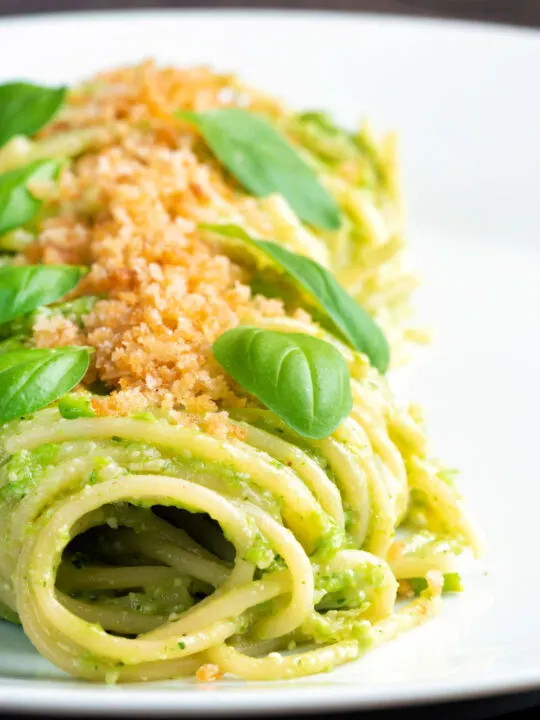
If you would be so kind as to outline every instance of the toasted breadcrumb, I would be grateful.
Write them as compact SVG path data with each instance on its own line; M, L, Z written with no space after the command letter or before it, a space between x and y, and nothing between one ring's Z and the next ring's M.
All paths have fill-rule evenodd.
M222 438L228 438L235 437L242 440L246 437L246 429L236 424L228 423L228 416L226 412L217 412L213 413L207 413L202 420L197 423L208 433Z
M406 580L399 580L398 585L397 596L404 598L411 598L415 596L414 590L410 582Z
M101 73L71 93L69 106L47 130L45 134L73 127L83 127L116 120L125 120L131 122L141 122L150 118L155 122L161 121L164 137L170 130L170 114L180 108L203 111L219 107L243 107L271 114L279 113L281 106L275 99L251 88L245 87L234 75L217 73L207 67L182 68L170 67L157 67L154 61L149 60L137 66L121 68Z
M282 301L252 295L247 272L207 241L198 228L201 222L234 222L238 203L254 202L242 195L202 146L194 129L175 119L171 112L180 108L196 109L232 105L249 106L272 114L278 108L273 101L239 87L236 80L202 69L188 70L158 69L150 62L141 66L107 73L71 95L70 101L46 134L120 122L122 130L109 136L110 144L87 152L62 172L52 218L45 220L39 237L26 251L27 261L89 265L90 271L77 288L77 295L92 294L101 298L85 319L82 332L68 321L54 317L41 319L35 330L35 341L42 348L76 343L94 346L93 366L97 375L112 391L110 395L92 398L93 409L101 415L130 415L149 407L185 411L204 417L208 430L225 436L232 430L224 421L223 410L245 406L247 398L215 361L210 347L223 332L242 323L256 324L262 317L280 317L286 313ZM300 310L297 316L310 322L309 315Z
M204 665L203 665L197 670L196 674L196 678L201 682L214 682L218 680L222 679L224 674L218 665L209 663Z
M38 317L33 327L35 345L40 348L48 348L60 346L77 345L84 344L84 334L76 323L60 315L54 315L50 317L44 315Z

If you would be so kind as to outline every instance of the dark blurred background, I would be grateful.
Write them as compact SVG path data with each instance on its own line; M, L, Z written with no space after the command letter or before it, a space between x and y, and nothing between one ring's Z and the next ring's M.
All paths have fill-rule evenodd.
M232 7L245 8L260 7L351 10L414 15L425 15L437 17L450 17L508 23L516 25L540 27L540 0L0 0L0 14L18 14L34 12L66 11L91 9L96 10L130 8L187 7L205 8L214 7Z

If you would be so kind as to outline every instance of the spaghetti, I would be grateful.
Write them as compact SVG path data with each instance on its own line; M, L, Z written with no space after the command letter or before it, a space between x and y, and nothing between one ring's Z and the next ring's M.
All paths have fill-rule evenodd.
M57 409L42 410L32 419L13 423L3 431L3 450L10 456L1 469L2 601L18 613L25 630L41 653L67 672L91 679L133 681L175 677L192 673L207 662L249 679L288 678L325 670L358 657L366 649L421 621L437 610L443 577L456 571L456 556L467 545L478 548L475 533L463 514L457 493L445 482L438 467L425 456L424 434L407 413L397 411L377 373L366 367L354 377L355 410L333 437L310 443L289 431L265 410L242 410L229 422L236 433L224 441L189 425L172 425L165 419L105 418L62 419ZM420 597L402 610L395 610L397 580L427 577L430 584ZM423 516L396 541L394 529L412 516L410 501ZM310 644L315 648L286 654L280 651Z
M7 417L0 434L0 614L19 623L41 654L68 673L94 681L135 682L193 675L211 680L226 672L254 681L292 678L332 669L418 624L438 610L443 591L458 590L457 557L468 547L476 553L480 544L447 471L429 456L423 427L414 409L399 409L383 376L273 270L256 268L245 253L228 254L203 226L232 223L260 238L270 238L332 272L385 330L394 358L408 341L421 339L408 325L413 278L401 269L402 224L393 135L377 143L367 128L350 136L318 113L295 114L231 78L202 70L161 70L150 64L108 73L72 92L56 118L34 139L14 137L0 151L0 171L6 172L44 158L70 158L57 183L33 183L31 190L43 204L37 217L0 238L6 266L81 265L90 269L68 298L36 309L0 327L0 371L27 362L31 351L84 346L93 349L92 364L81 385L42 409ZM221 368L211 350L218 337L247 323L265 331L312 338L336 351L349 376L352 409L334 431L316 437L297 431ZM217 161L194 128L172 116L173 110L200 111L233 106L262 114L292 143L338 206L343 219L338 230L318 230L299 219L281 193L257 198L244 191ZM398 595L413 598L402 607L395 604Z

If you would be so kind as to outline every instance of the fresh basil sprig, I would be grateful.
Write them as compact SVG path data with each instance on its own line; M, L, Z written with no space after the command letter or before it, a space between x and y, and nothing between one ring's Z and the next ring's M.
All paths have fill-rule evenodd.
M86 272L84 268L74 266L31 265L27 266L10 266L0 267L0 324L6 323L20 316L31 312L40 306L54 302L62 297L74 288Z
M298 333L282 333L249 326L241 326L223 333L213 345L213 352L217 361L243 388L256 397L290 427L304 437L319 439L329 436L350 413L352 406L349 369L342 355L329 343L309 335Z
M80 347L67 347L52 349L22 349L0 355L0 423L22 417L46 406L68 392L80 382L88 369L90 353L88 348Z
M341 221L338 205L330 193L321 185L314 172L289 142L264 117L244 110L232 108L201 112L179 111L176 116L195 125L216 157L239 182L252 194L261 197L277 192L286 199L300 219L320 229L335 230L340 227Z
M11 137L18 135L33 135L52 119L64 102L66 91L64 87L54 88L22 82L14 82L0 85L0 147L6 143Z
M32 220L42 205L42 201L34 196L28 186L32 183L38 181L51 181L57 178L62 162L57 160L40 160L24 167L13 170L0 175L0 235L21 226Z
M381 329L355 299L350 296L338 282L333 274L313 260L293 252L275 242L253 239L241 228L235 225L202 225L201 227L241 242L256 256L256 260L266 259L287 275L301 292L309 304L322 311L340 335L355 349L365 354L370 360L371 364L382 373L386 372L390 358L389 345Z

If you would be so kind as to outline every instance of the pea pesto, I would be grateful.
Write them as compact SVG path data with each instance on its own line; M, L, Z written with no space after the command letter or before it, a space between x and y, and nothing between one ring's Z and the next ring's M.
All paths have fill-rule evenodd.
M349 662L438 613L445 594L461 592L460 555L480 549L476 533L466 515L451 470L432 457L418 410L400 406L390 389L391 371L424 335L412 325L412 276L407 272L395 137L339 128L327 114L291 109L232 76L198 68L162 68L148 62L107 72L72 89L17 82L0 85L0 622L17 623L43 657L74 677L107 683L141 682L194 676L205 683L230 674L246 680L283 680L327 671Z

